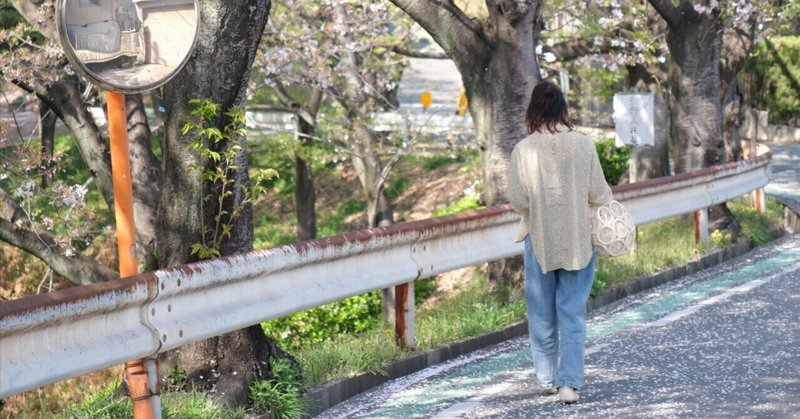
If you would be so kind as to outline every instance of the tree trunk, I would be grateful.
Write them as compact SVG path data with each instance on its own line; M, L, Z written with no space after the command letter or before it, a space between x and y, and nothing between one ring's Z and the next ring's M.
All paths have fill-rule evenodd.
M486 1L489 16L487 21L481 22L467 16L459 9L436 2L418 2L410 0L391 0L426 29L456 65L461 75L475 129L477 143L482 151L483 163L483 196L487 207L507 202L507 176L510 154L517 142L527 136L524 125L525 113L533 87L540 81L539 69L534 53L541 27L541 1Z
M532 8L519 21L512 25L500 13L490 13L496 31L490 54L476 59L477 63L467 60L455 60L462 77L476 133L476 140L482 152L483 182L483 200L488 207L508 202L507 192L510 155L516 143L528 135L524 123L525 115L533 87L540 81L539 68L533 53L538 37L538 15Z
M490 55L479 58L478 72L471 69L472 63L455 61L462 76L476 133L476 139L482 152L483 199L487 207L508 202L507 191L510 156L516 144L528 135L524 124L525 114L533 88L540 80L539 68L533 53L539 36L539 19L538 6L532 6L516 23L509 22L504 15L490 10L490 17L496 32ZM518 256L488 263L487 267L488 289L492 291L523 283L523 266L522 257Z
M161 93L161 89L157 89L150 92L149 91L149 95L154 114L155 119L154 124L155 130L154 134L156 134L160 137L163 137L163 130L166 123L166 109L163 108L163 103Z
M540 80L539 68L534 53L541 27L541 1L485 1L490 16L483 23L467 16L451 2L419 2L411 0L391 0L426 30L454 62L462 77L476 134L476 140L482 153L483 199L487 207L507 202L508 171L510 155L515 145L527 135L524 125L525 113L533 88ZM488 275L491 288L498 288L521 278L521 260L490 263Z
M49 161L53 158L54 146L55 126L58 119L55 114L44 101L39 100L39 128L41 147L41 156L43 164L49 166ZM52 177L49 171L41 178L41 184L44 189L52 182Z
M216 214L200 210L205 188L199 175L189 168L200 161L187 147L191 139L181 136L182 118L190 113L189 98L207 98L219 104L224 111L235 106L244 107L250 70L270 9L270 1L242 0L230 1L214 0L200 3L201 26L197 45L186 67L165 87L163 100L167 113L163 148L164 170L161 186L161 202L158 215L158 262L161 267L173 266L190 261L190 246L201 241L201 215L209 223ZM269 356L277 355L275 347L265 337L258 324L241 330L183 347L161 356L160 370L167 373L176 367L184 373L188 384L211 392L216 400L237 405L246 403L250 386L254 379L268 375ZM248 205L232 225L232 238L224 242L220 249L223 255L252 250L252 212ZM237 194L229 205L241 205L241 188L248 184L246 151L242 151L235 157L239 168L235 174ZM227 121L219 121L220 127Z
M720 63L723 29L720 7L706 5L707 11L700 13L692 2L682 0L677 7L669 0L649 0L668 24L667 41L671 56L668 79L670 87L671 137L673 144L673 160L675 173L683 173L725 163L727 159L722 129L723 125L722 113ZM711 229L722 229L731 231L735 236L740 227L724 203L709 209L709 222Z
M75 138L77 147L82 159L95 179L95 183L103 198L113 213L113 189L110 162L110 147L101 134L78 89L80 84L76 76L71 76L62 80L52 83L47 86L20 86L34 93L49 106L70 130Z
M756 13L751 13L749 19L733 19L732 24L724 29L722 40L722 51L720 63L721 99L723 114L723 135L726 151L726 161L732 161L742 160L742 146L739 130L743 116L742 105L742 95L738 80L738 75L746 63L754 45L757 22Z
M382 179L383 168L379 156L373 152L372 146L376 141L372 132L367 127L357 126L353 128L356 145L356 151L351 154L351 160L359 179L362 188L366 195L367 211L368 220L370 228L387 226L394 223L392 207L385 195L384 186L384 179ZM395 314L395 296L394 287L381 289L382 315L384 326L389 329L394 322Z
M151 147L151 134L146 115L143 101L140 93L135 95L126 95L126 110L128 129L128 138L133 194L136 198L134 202L134 218L137 234L137 260L144 265L144 270L154 270L157 266L155 255L157 210L160 199L160 190L158 184L161 177L161 166Z
M361 185L366 195L369 228L387 226L394 223L392 207L385 195L383 174L384 168L379 155L374 151L373 147L378 141L368 127L357 125L352 129L356 142L356 149L351 155L351 160L358 176Z
M668 79L670 88L671 136L673 143L673 159L676 173L682 173L724 163L726 158L722 130L722 110L720 98L720 80L719 61L720 57L722 28L718 9L710 14L700 14L694 11L693 6L686 2L682 2L680 8L681 18L675 22L668 21L667 39L671 57Z
M743 151L741 137L739 132L743 116L742 107L742 95L738 85L735 80L723 94L722 102L723 110L723 137L725 145L726 155L726 161L737 161L742 159Z
M315 203L316 197L314 181L311 166L307 160L308 153L300 152L295 152L295 188L294 193L298 240L310 240L316 238L317 233ZM298 136L299 146L301 150L310 150L313 143L313 137L315 133L315 126L306 121L303 117L297 116L297 129L302 135Z

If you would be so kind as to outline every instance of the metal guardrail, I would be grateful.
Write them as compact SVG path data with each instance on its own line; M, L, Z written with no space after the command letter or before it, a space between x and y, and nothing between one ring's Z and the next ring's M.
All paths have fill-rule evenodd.
M0 398L138 358L146 358L167 350L347 297L404 283L460 268L519 254L523 246L511 241L519 219L508 205L351 233L175 267L85 286L81 286L0 303ZM768 183L770 154L767 149L764 154L755 159L613 188L614 196L628 207L637 225L702 209L762 187Z

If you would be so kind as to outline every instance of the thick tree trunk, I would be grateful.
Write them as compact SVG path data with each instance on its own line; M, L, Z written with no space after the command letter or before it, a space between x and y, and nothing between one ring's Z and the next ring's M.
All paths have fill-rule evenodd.
M683 173L725 163L727 159L723 134L723 120L720 67L723 31L721 12L717 5L704 13L699 13L693 3L683 0L677 7L669 0L649 0L668 23L667 41L671 56L668 79L671 91L670 103L674 169L676 173ZM740 227L724 203L709 209L709 222L712 229L723 229L737 234Z
M462 76L476 133L476 139L482 152L483 199L487 207L508 202L507 191L510 156L516 143L528 135L524 124L525 114L533 88L540 80L538 64L533 54L538 37L539 25L538 6L532 6L516 21L510 22L505 15L490 11L490 18L495 28L495 38L489 54L472 60L454 60ZM523 276L521 256L488 263L487 274L490 292L515 284L521 284Z
M679 25L670 24L667 38L671 56L669 72L671 124L671 137L674 142L673 149L673 158L676 174L725 163L725 149L722 134L722 110L720 98L720 78L719 63L721 47L722 26L718 15L700 15L688 6L681 8L683 15Z
M534 53L541 27L541 1L486 1L489 18L482 22L467 16L451 2L425 2L409 0L391 0L426 29L456 65L462 77L476 134L476 140L482 152L483 176L483 198L486 205L491 206L507 202L508 171L510 155L515 145L527 135L524 125L525 113L533 87L540 81L539 69ZM518 260L497 262L489 264L490 289L514 281L522 275L516 267L522 265Z
M738 80L738 75L746 63L754 44L757 20L753 12L749 19L734 19L731 26L725 28L722 40L722 51L720 63L721 95L721 100L723 112L723 136L725 144L727 161L736 161L742 159L742 146L739 130L743 116L742 107L742 95Z
M201 212L202 199L206 191L198 174L189 169L191 164L198 163L198 158L187 148L191 139L181 136L181 118L191 112L188 101L192 98L207 98L221 105L222 110L244 106L250 70L270 9L270 1L242 0L230 1L214 0L200 3L201 24L197 46L185 69L165 87L163 100L167 113L163 148L164 169L158 218L158 264L163 267L177 265L191 260L190 253L191 244L201 242L201 215L209 223L216 213ZM188 385L214 392L213 397L220 401L241 405L247 402L249 386L255 378L267 376L268 370L268 357L278 354L257 324L248 328L187 346L165 354L161 359L161 372L170 372L175 366L185 373ZM232 225L232 238L223 242L220 250L225 255L252 249L252 213L248 205ZM237 194L230 205L241 205L241 188L248 186L247 155L243 151L235 157L239 168L235 174ZM219 121L220 126L227 121Z
M528 135L524 125L525 114L533 87L540 81L539 68L533 53L538 35L537 15L532 7L518 22L510 23L502 14L490 13L496 31L490 54L463 61L454 59L462 77L476 133L476 139L482 151L483 183L483 196L486 206L492 206L508 202L507 193L510 154L517 143Z
M673 148L673 158L676 173L681 173L719 164L725 163L725 144L722 137L722 106L719 96L720 81L719 76L720 25L712 20L698 22L693 25L683 25L680 29L671 28L668 36L672 60L669 73L670 96L670 109L672 113L671 136L675 144Z
M541 27L540 17L541 1L487 1L488 20L481 22L466 15L451 2L426 2L410 0L391 0L407 13L427 31L455 63L461 75L475 129L477 143L482 150L483 162L484 202L489 206L507 202L507 175L510 154L515 144L527 135L524 126L524 117L533 87L540 81L539 68L534 55Z

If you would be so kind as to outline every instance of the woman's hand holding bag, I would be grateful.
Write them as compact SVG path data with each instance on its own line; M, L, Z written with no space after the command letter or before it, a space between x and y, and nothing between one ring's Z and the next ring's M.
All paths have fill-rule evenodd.
M592 241L599 256L619 256L630 252L634 247L636 235L636 228L630 215L626 208L617 201L612 199L605 204L591 208L591 233Z

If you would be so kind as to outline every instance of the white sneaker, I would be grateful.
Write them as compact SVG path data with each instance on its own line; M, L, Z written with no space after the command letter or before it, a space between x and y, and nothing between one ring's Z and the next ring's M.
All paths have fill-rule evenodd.
M575 402L579 400L579 396L576 391L571 387L567 386L563 386L558 389L558 393L560 402L567 404Z
M558 394L558 389L555 387L544 387L542 390L543 394L548 395L553 395Z

